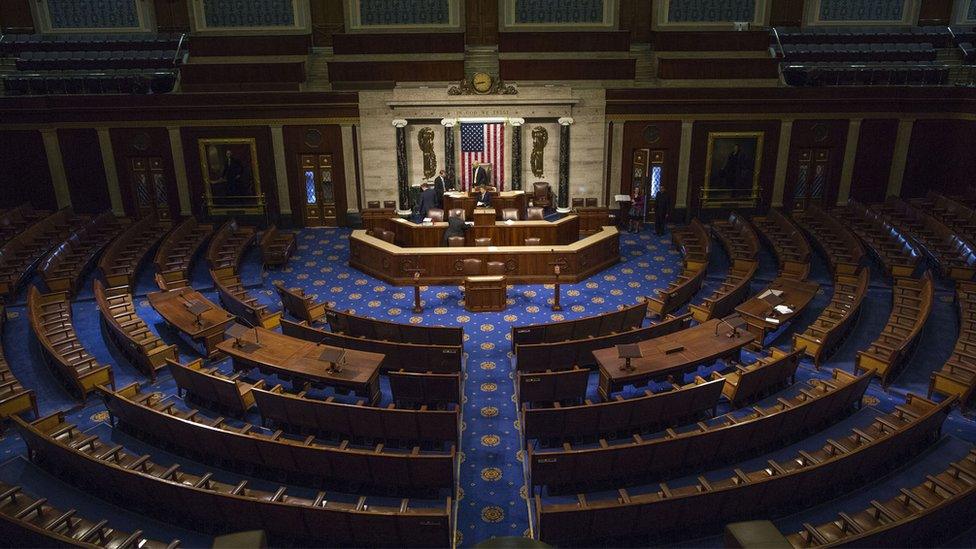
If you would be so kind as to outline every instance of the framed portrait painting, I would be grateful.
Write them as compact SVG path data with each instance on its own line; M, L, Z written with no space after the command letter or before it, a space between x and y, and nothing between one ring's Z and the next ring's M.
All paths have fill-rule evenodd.
M708 132L705 179L702 189L702 207L751 207L758 204L760 192L759 179L762 159L764 132Z
M262 213L264 206L264 195L262 191L257 156L256 141L252 138L210 138L198 140L199 150L205 197L210 213Z

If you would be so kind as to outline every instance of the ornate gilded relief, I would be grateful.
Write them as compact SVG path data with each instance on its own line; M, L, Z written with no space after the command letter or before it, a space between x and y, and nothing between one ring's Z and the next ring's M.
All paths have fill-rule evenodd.
M544 149L548 141L548 132L543 126L536 126L532 131L532 138L533 146L530 159L530 164L532 172L535 177L542 178L544 175Z
M463 79L459 84L453 85L448 88L448 95L514 95L518 93L518 89L516 85L512 84L507 84L500 78L494 78L489 81L484 79L486 75L480 72L477 86L473 79Z
M423 168L424 178L428 179L434 176L436 172L436 168L437 164L436 155L434 151L434 131L429 127L423 127L418 134L418 145L423 154Z

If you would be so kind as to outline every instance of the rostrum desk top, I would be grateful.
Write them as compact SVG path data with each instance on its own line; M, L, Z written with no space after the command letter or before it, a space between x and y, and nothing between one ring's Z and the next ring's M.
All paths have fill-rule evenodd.
M524 246L525 239L531 237L541 238L541 246L568 245L579 240L579 216L569 215L553 222L542 220L520 221L494 221L489 225L472 225L465 233L466 246L473 246L475 238L491 238L494 246ZM416 223L400 218L391 218L388 225L394 233L396 243L405 248L428 247L443 247L443 235L448 226L448 222L437 222L426 225Z
M718 335L715 329L722 319L712 319L702 324L659 337L639 342L642 357L631 359L632 370L621 370L626 360L619 358L617 348L613 347L592 351L600 370L600 392L604 400L608 400L610 394L631 383L643 383L651 379L686 372L701 364L736 354L756 338L749 331L740 331L736 337L728 337L731 330L727 325L718 326Z
M461 284L466 276L463 270L463 259L479 258L485 263L495 261L505 264L505 276L509 284L554 283L553 262L561 266L560 281L566 283L578 282L617 263L620 259L619 232L616 227L606 226L596 233L567 245L460 247L402 247L369 235L363 230L354 230L350 236L350 266L395 285L414 285L414 271L419 269L423 272L421 279L424 284ZM488 274L484 272L471 274Z
M490 192L491 200L491 206L496 209L496 219L500 219L502 210L506 208L514 208L518 210L521 219L525 219L527 208L527 194L523 191L504 191L500 192ZM474 210L477 203L476 192L452 191L446 191L442 200L446 216L452 208L461 208L465 210L466 220L473 221Z
M257 368L263 372L270 373L289 379L296 378L300 381L308 381L314 384L346 387L374 402L379 395L378 374L385 356L377 353L346 349L341 372L329 372L329 363L319 358L325 350L338 348L284 335L278 332L261 328L249 329L241 341L247 343L240 348L232 338L219 343L218 348L233 359L235 370Z

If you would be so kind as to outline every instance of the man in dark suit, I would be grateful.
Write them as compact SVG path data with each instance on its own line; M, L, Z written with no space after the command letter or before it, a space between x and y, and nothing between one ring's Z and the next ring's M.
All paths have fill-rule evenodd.
M443 169L442 169L434 180L434 184L433 188L436 195L437 207L439 208L443 208L443 196L446 189L446 182L445 173Z
M665 188L662 186L658 191L655 197L655 233L660 236L664 235L666 230L666 224L670 211L670 198Z
M449 245L449 238L453 236L463 236L468 227L468 226L459 216L450 216L447 221L449 227L445 230L443 238L443 245Z
M477 187L487 187L490 183L490 179L488 171L483 165L479 164L475 166L474 178L474 182Z
M476 200L477 202L476 207L491 207L491 195L486 186L479 186L477 191Z
M437 197L434 189L430 187L430 183L423 183L418 206L418 222L422 222L428 215L429 210L437 207Z

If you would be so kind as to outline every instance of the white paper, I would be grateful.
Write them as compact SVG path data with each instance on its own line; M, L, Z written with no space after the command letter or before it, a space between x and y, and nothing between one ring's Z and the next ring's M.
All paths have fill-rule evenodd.
M510 225L511 225L515 222L513 220L509 219L507 220L505 220L505 224Z
M780 322L778 319L770 317L765 317L765 321L772 324L779 324Z
M793 312L790 308L786 306L781 304L774 307L775 310L781 314L786 315L784 314L789 314Z
M473 226L474 224L474 222L472 221L465 221L465 224L469 226Z
M496 246L489 246L487 251L494 252L498 250L498 247Z
M614 196L614 200L617 202L627 202L631 201L631 200L630 196L621 194L619 194Z

